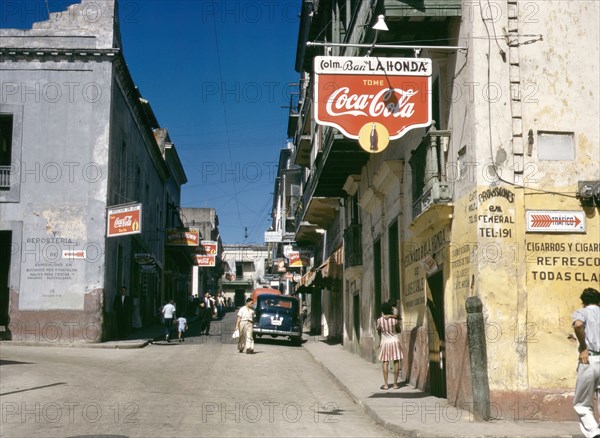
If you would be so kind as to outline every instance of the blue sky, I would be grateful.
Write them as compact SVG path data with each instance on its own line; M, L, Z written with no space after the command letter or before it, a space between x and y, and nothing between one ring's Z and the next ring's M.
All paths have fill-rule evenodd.
M263 242L265 230L269 227L273 188L279 152L286 142L288 109L291 84L298 82L299 77L294 68L301 0L119 0L124 55L134 80L145 98L149 100L161 125L168 129L178 151L189 181L182 189L182 207L214 207L219 217L221 236L225 244ZM3 0L0 9L0 26L6 27L29 28L34 21L44 21L47 17L45 0ZM78 0L47 0L51 12L63 10Z

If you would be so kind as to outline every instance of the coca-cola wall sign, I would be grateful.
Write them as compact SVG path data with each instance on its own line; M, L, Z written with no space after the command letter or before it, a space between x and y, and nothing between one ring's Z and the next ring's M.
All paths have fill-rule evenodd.
M320 56L314 58L315 86L315 119L318 124L334 127L343 133L346 137L359 140L361 147L372 154L383 151L391 140L400 138L411 129L430 126L432 119L431 88L432 63L430 59L422 58L393 58Z
M142 231L141 223L142 208L142 204L134 204L132 205L117 207L112 207L108 209L107 218L107 237L111 237L135 234L140 234Z

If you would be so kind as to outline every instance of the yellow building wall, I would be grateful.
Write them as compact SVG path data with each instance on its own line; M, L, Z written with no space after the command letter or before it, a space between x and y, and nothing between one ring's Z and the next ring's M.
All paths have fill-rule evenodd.
M577 362L577 345L567 340L567 335L572 332L572 313L582 305L579 298L585 288L592 287L600 291L600 214L598 208L586 208L586 224L584 233L526 233L524 243L516 255L526 267L527 301L528 320L520 335L524 338L528 348L528 371L530 388L574 388ZM582 211L582 207L578 199L550 194L539 194L531 193L526 196L526 208L534 210L549 210ZM551 357L552 366L548 366L548 356ZM573 186L572 193L577 190Z

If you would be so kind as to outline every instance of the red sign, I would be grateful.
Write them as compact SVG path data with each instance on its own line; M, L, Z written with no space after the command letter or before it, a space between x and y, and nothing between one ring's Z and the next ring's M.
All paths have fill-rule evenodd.
M289 253L289 267L298 267L307 266L309 265L309 261L306 255L298 251L293 251Z
M359 140L362 147L369 152L381 152L391 140L399 138L411 129L428 126L432 123L431 86L432 63L430 59L422 58L333 57L325 57L321 56L314 59L315 81L315 120L320 124L334 127L339 130L347 137Z
M217 253L217 249L218 243L214 241L201 241L200 246L198 253L200 254L207 255L216 255Z
M141 233L141 220L142 204L129 205L131 206L110 208L109 207L107 217L107 237L121 236Z
M214 255L204 255L196 254L195 257L195 262L196 266L205 267L212 267L216 266L216 256Z
M216 266L216 259L218 243L214 241L201 241L197 251L195 255L195 263L197 266L212 267Z

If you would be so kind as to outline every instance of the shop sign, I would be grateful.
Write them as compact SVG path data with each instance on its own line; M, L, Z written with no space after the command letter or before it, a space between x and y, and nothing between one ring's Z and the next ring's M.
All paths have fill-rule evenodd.
M584 233L586 230L585 213L581 211L556 211L534 210L528 210L526 213L526 232L556 233Z
M210 241L204 240L200 242L200 247L198 253L198 254L207 255L215 255L216 257L217 251L218 243L214 241Z
M195 254L195 259L194 261L196 266L203 267L212 267L216 266L216 256L214 255L207 255Z
M282 231L266 231L265 233L265 237L264 239L265 243L278 243L283 241L283 238Z
M198 246L199 242L200 233L198 228L170 228L166 230L166 244L169 246L190 246L194 247Z
M412 129L429 126L432 121L431 86L432 64L431 59L423 58L394 58L319 56L314 58L315 84L315 119L318 124L334 127L342 132L346 137L359 140L361 147L368 152L375 153L383 151L391 140L399 138Z
M214 241L204 240L200 242L200 245L194 256L194 259L196 266L207 267L212 267L216 266L216 259L217 253L218 243Z
M289 253L289 267L293 268L294 267L299 267L308 266L309 262L307 254L305 254L299 251L292 251L290 252Z
M141 227L142 203L119 207L113 207L108 209L107 218L107 237L111 237L135 234L139 234L142 232Z
M279 260L276 262L277 272L283 273L281 272L286 272L286 264L285 260Z

